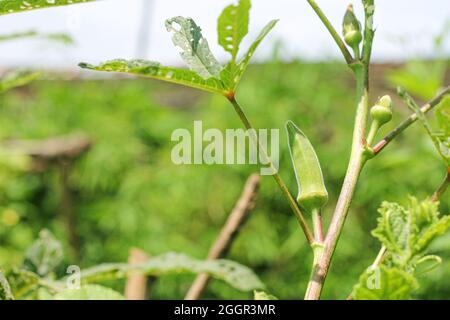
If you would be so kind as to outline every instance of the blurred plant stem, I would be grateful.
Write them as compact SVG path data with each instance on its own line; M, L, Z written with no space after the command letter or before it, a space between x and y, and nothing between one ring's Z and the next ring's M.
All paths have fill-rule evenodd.
M304 217L297 203L291 194L286 185L284 181L279 174L267 155L267 152L262 146L259 142L257 135L252 135L256 141L254 142L257 143L260 151L268 161L270 166L274 173L273 176L279 187L285 196L291 208L296 216L305 235L309 244L312 244L314 241L314 237L308 226ZM236 112L240 118L247 130L254 130L254 128L251 124L240 105L236 100L234 94L227 97L230 102L233 106Z

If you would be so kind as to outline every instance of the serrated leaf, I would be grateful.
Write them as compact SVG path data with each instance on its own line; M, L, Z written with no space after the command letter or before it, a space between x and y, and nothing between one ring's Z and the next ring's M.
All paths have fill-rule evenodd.
M406 272L396 268L389 268L382 266L374 269L369 268L360 278L359 283L354 287L351 297L356 300L407 300L411 299L411 294L419 287L414 277Z
M239 49L240 44L248 32L249 18L249 14L251 6L251 0L239 0L238 5L231 5L225 8L221 14L218 21L218 33L219 43L224 49L226 51L230 53L232 57L232 61L235 62Z
M239 62L237 65L232 61L226 65L222 71L220 76L225 85L233 91L236 89L242 78L255 52L261 43L270 32L274 28L278 21L279 20L271 20L263 29L260 34L250 47L247 52Z
M257 276L247 267L235 262L227 260L219 260L205 261L195 259L183 254L173 253L169 253L157 257L153 257L147 262L139 265L117 264L104 264L88 269L83 270L81 274L81 279L82 283L89 283L126 277L132 272L139 271L147 275L154 275L158 276L166 274L189 273L206 273L217 279L222 280L238 290L245 292L264 288L264 286Z
M89 2L95 0L0 0L0 15L4 15L8 14L21 12L39 9L53 7L69 5L79 3Z
M23 86L37 79L41 74L40 72L28 71L22 71L18 72L12 72L0 79L0 93L3 93L14 88L18 87Z
M205 79L214 78L220 78L220 74L222 67L211 52L207 40L202 35L201 30L192 19L178 16L166 21L166 28L172 35L172 40L175 46L180 49L180 55L192 71L196 72L200 76Z
M225 94L226 90L223 84L220 80L213 78L205 79L198 75L193 71L171 67L165 67L156 62L144 60L127 60L119 59L105 62L97 66L85 63L81 63L78 65L82 68L99 71L125 73L150 78L187 86L215 93Z
M38 287L40 283L40 278L36 273L29 271L21 269L14 269L9 271L7 275L7 279L10 285L12 293L16 299L20 299Z
M61 243L47 230L42 230L39 235L39 237L30 247L26 252L23 265L25 269L36 273L42 277L48 276L51 273L59 266L63 259L63 251Z
M419 202L416 198L410 197L409 206L405 208L395 203L384 202L379 210L381 216L378 220L378 226L372 233L389 251L393 264L401 269L407 270L414 269L414 264L427 249L430 244L433 240L447 231L450 227L450 216L441 217L438 208L438 203L427 200Z
M125 297L121 294L109 288L104 287L99 285L85 285L78 289L67 289L55 295L54 298L56 300L125 300Z
M278 298L263 291L254 291L254 300L278 300Z
M10 285L8 281L5 277L2 271L0 271L0 300L14 300L14 298Z

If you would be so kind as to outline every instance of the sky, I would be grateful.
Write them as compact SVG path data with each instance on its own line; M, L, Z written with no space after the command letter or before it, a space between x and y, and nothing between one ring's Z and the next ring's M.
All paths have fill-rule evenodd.
M234 0L103 0L103 1L9 15L0 17L0 34L22 31L34 30L42 32L64 32L69 34L75 39L75 45L67 46L42 40L21 40L0 44L0 66L54 67L75 68L79 61L95 63L116 58L142 58L159 61L165 64L180 65L182 61L173 45L164 25L165 19L179 15L192 17L202 28L203 34L208 40L215 55L223 62L228 56L217 43L217 18L224 7ZM450 0L378 0L375 19L377 34L374 46L374 59L379 62L404 60L420 57L428 58L438 55L450 56L450 33L444 42L443 48L439 52L435 49L433 39L446 29L450 29ZM253 0L253 7L251 12L250 31L242 46L246 48L267 22L273 19L280 19L279 23L257 54L255 59L262 61L272 56L274 45L278 44L280 55L287 60L298 58L315 61L341 58L335 45L319 20L305 0ZM337 29L341 29L342 17L350 0L317 0ZM362 16L360 1L355 1L355 11ZM141 37L147 38L148 46L145 51L142 47ZM146 20L143 19L145 5L149 13Z

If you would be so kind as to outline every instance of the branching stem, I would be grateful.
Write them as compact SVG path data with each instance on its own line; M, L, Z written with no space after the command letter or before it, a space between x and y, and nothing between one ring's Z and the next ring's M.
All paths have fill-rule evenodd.
M387 135L379 142L373 147L375 155L379 154L386 146L411 125L417 121L418 119L417 113L414 113L405 120L398 126ZM444 97L450 93L450 86L447 86L434 98L420 109L422 113L426 114L433 109L442 101Z
M349 66L354 70L357 84L357 107L350 159L343 185L328 231L324 243L323 251L319 257L315 256L313 270L305 297L306 300L319 300L329 268L351 204L360 174L367 160L363 152L367 146L366 137L367 121L369 109L369 69L374 33L373 28L374 0L363 0L365 12L365 25L364 40L362 56L362 61L350 62ZM315 10L319 17L329 29L329 21L323 17L323 13L317 8Z
M351 54L346 45L338 33L324 13L321 9L317 4L315 0L307 0L310 5L316 13L327 29L341 51L348 65L351 65L354 61L354 60Z

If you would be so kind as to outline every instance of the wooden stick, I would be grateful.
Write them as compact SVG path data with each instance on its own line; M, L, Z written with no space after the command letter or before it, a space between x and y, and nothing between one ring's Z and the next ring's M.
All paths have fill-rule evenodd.
M84 134L71 134L73 135L54 137L42 140L11 140L3 142L1 146L6 151L13 154L20 154L32 157L33 161L33 170L38 171L42 171L47 170L49 166L58 162L61 160L74 160L89 150L92 145L92 141Z
M245 186L240 198L233 209L220 233L208 254L208 260L215 260L224 257L228 252L239 231L247 220L252 209L254 209L256 198L260 183L260 176L255 174L248 178ZM209 274L201 273L196 278L189 290L185 298L187 300L198 300L202 295L205 290L210 278Z
M127 300L145 300L147 292L147 276L139 272L134 272L128 277L125 288L125 296ZM132 265L138 264L146 262L149 258L146 253L141 250L133 247L130 251L129 256L128 263Z

